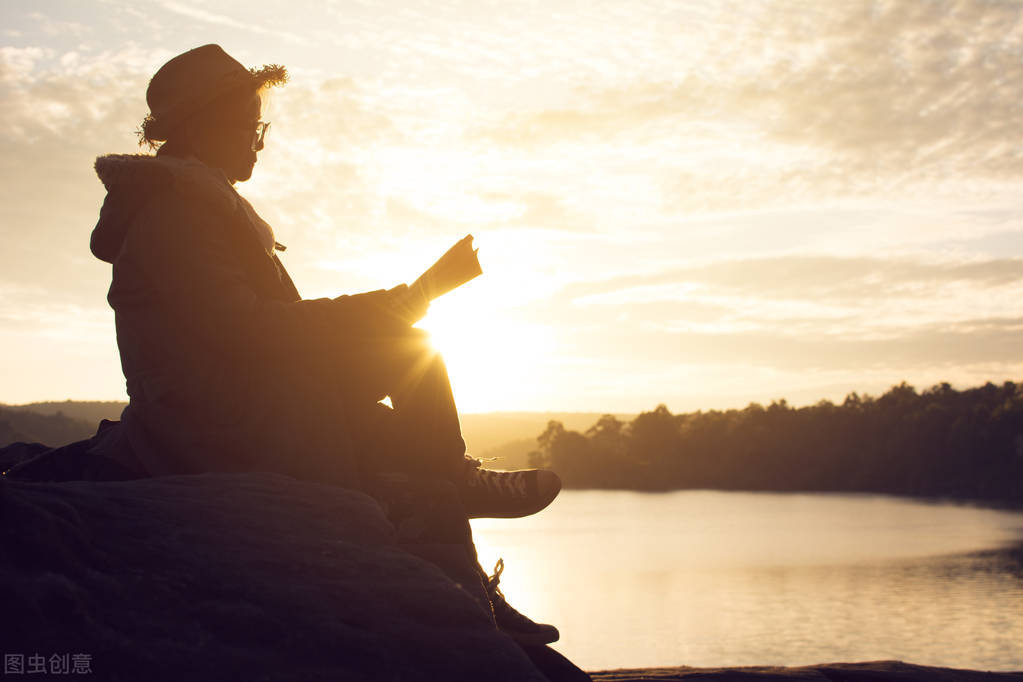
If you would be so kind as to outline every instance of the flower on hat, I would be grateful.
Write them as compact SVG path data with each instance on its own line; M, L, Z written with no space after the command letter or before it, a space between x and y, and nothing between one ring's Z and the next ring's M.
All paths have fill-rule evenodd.
M248 69L225 52L219 45L209 44L188 51L171 59L158 70L151 80L145 96L151 111L144 119L137 133L140 146L145 145L154 148L164 141L183 123L219 98L233 94L244 94L287 83L288 73L284 66L274 64Z

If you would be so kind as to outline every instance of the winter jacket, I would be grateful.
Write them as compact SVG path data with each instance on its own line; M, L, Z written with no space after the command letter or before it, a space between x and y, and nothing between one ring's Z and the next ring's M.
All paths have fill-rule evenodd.
M154 475L228 471L269 470L357 487L360 479L360 444L353 434L365 408L383 397L373 378L380 342L409 330L410 320L391 303L395 299L386 291L303 301L266 235L273 233L221 172L199 162L160 155L110 155L97 158L95 169L108 192L90 242L93 255L113 265L108 301L115 313L118 347L130 401L122 416L119 435L108 438L105 455Z

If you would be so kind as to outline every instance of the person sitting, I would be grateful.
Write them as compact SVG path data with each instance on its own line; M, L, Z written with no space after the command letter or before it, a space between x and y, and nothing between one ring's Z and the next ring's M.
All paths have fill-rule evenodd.
M463 544L466 560L486 586L497 625L524 644L544 644L558 639L556 627L532 622L506 603L497 586L500 570L492 579L478 566L468 518L526 516L547 507L561 489L560 479L551 471L495 472L467 455L444 361L414 324L425 315L429 301L405 285L337 298L302 299L278 254L284 250L271 228L233 186L250 178L271 124L260 121L263 91L287 81L287 71L277 64L249 70L216 45L204 45L172 58L155 73L145 94L150 110L140 129L140 141L158 149L155 155L108 155L97 158L95 169L108 192L90 242L93 255L113 265L108 300L115 313L117 342L130 401L118 423L106 423L89 451L139 475L272 471L365 491L378 499L396 524L413 513L404 502L423 499L407 492L420 481L437 481L436 495L452 497L442 534Z

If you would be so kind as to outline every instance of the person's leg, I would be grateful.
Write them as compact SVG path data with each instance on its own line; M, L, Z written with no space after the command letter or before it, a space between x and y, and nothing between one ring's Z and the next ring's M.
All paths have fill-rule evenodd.
M461 434L459 419L446 367L441 355L431 347L427 334L412 329L413 333L396 350L396 371L389 393L394 413L388 436L391 456L400 470L425 475L430 475L458 483L464 474L466 446Z
M543 645L557 640L560 634L553 625L536 623L513 608L506 600L499 587L503 561L499 561L493 576L489 576L479 563L470 525L457 489L452 483L437 478L412 476L405 474L384 474L379 476L373 494L384 507L389 520L394 524L398 543L404 550L436 565L453 581L467 591L494 620L495 625L524 646Z
M390 396L393 410L376 404L370 431L376 448L386 454L369 465L426 476L434 476L456 483L469 518L488 517L517 518L535 513L546 507L559 493L562 484L554 472L539 470L506 472L483 469L480 461L466 457L457 411L447 371L441 355L431 347L427 334L412 328L408 334L387 339L374 354L380 363L382 380L379 391Z
M403 472L378 475L370 493L384 508L387 518L395 527L397 542L401 548L438 566L451 580L460 585L476 599L487 614L492 615L484 573L478 562L470 525L462 507L457 491L453 483L434 477L412 476Z
M422 330L410 328L405 333L370 339L351 362L351 377L344 387L345 421L349 435L361 454L361 468L368 472L405 472L457 482L464 469L465 447L447 372L441 357L430 345L427 335ZM377 402L388 397L393 408Z

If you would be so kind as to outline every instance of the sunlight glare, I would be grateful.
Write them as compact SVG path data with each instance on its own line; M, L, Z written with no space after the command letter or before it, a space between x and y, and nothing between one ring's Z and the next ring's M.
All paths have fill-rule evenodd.
M444 305L434 304L419 326L430 333L433 345L442 355L448 369L454 395L460 412L480 412L513 409L524 404L531 404L543 389L541 369L553 346L552 332L548 326L513 321L495 312L484 312L466 316L464 308Z

